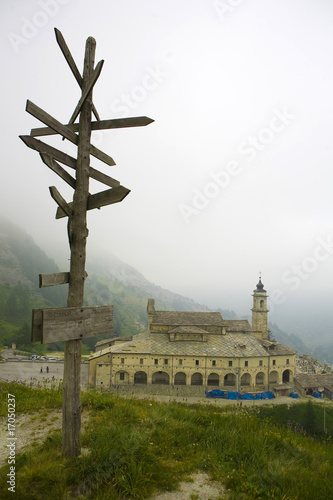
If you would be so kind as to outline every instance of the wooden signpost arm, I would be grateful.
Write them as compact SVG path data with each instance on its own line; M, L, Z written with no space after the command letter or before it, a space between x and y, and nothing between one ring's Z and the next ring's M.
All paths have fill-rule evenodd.
M48 125L57 133L61 135L76 145L78 144L78 138L77 134L66 127L66 125L63 125L57 120L29 100L27 100L26 111L47 125ZM90 154L110 166L114 166L115 164L114 160L108 155L91 144L90 147Z
M85 87L83 85L82 90L82 95L75 109L71 118L70 119L69 124L73 124L75 121L80 112L83 105L86 99L96 82L99 76L103 66L104 62L102 59L97 65L95 69L88 82L86 82Z
M54 28L55 33L57 42L70 68L72 72L80 87L82 88L82 77L78 69L70 51L67 45L61 32L56 28ZM94 105L93 105L92 109L95 116L97 120L101 120Z
M90 148L92 101L91 91L84 102L80 111L79 131L78 154L76 173L76 188L74 193L72 223L70 277L67 307L83 307L84 292L86 250L86 240L88 232L86 222L86 211L89 187L89 170ZM79 456L81 445L81 439L80 435L81 425L80 376L81 362L81 340L70 340L65 343L63 403L63 420L62 424L63 440L63 455L70 457ZM82 89L84 95L90 82L93 71L96 43L93 37L88 37L86 44Z
M154 122L154 120L145 116L141 116L139 117L133 117L114 119L95 121L92 122L91 125L92 130L100 130L133 127L146 126ZM50 127L42 127L38 128L31 129L30 135L33 137L52 135L54 135L58 133ZM79 128L79 124L76 123L68 125L68 124L65 125L67 129L72 131L77 132Z

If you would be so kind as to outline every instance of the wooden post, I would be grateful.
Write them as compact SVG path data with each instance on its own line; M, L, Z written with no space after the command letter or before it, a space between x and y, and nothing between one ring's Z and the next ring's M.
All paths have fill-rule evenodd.
M73 200L72 214L69 218L69 237L71 250L70 273L70 278L67 307L79 307L83 306L86 253L86 240L88 233L86 222L86 214L89 184L90 143L91 129L92 95L91 90L81 109L79 124L79 133L76 175L76 187ZM63 416L62 425L63 439L62 444L63 454L68 457L79 456L81 449L81 411L80 388L81 353L81 340L72 340L65 343L64 358L63 403ZM94 69L96 41L90 36L86 43L82 87L82 93L85 92Z
M146 126L154 121L146 116L101 121L92 101L92 89L99 76L103 64L101 60L94 69L96 42L91 36L86 42L83 77L79 72L60 30L55 29L57 41L82 91L81 97L76 107L69 124L63 124L28 100L26 110L47 126L32 130L30 136L24 135L19 136L28 147L39 152L44 163L75 190L72 203L68 203L54 186L50 187L50 194L58 205L56 218L68 216L68 235L71 252L70 265L70 272L48 274L40 275L40 287L53 286L69 283L67 308L56 310L48 309L34 309L32 317L32 341L50 342L65 341L64 358L63 402L63 419L62 423L63 437L63 454L68 457L74 457L80 455L81 441L80 435L81 427L80 376L81 362L81 339L88 336L100 335L112 329L112 306L102 306L90 308L83 307L85 272L87 228L85 213L89 210L120 202L126 197L130 190L121 185L119 181L95 169L90 166L90 155L111 166L116 164L113 159L90 143L91 130L99 130L129 127ZM70 156L42 141L35 139L35 136L59 134L78 146L77 159ZM89 176L113 189L89 195ZM76 178L72 177L57 161L77 171ZM98 120L91 123L92 111ZM79 114L79 123L73 123Z

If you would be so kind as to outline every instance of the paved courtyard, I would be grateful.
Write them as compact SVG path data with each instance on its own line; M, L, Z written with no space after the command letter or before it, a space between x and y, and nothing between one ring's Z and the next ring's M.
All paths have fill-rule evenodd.
M25 381L26 384L32 382L35 386L38 382L43 383L51 384L52 382L57 383L63 378L64 363L55 361L15 360L0 361L0 380L5 381ZM89 363L81 363L81 385L84 389L88 383L88 377ZM47 367L49 368L49 372L47 374Z

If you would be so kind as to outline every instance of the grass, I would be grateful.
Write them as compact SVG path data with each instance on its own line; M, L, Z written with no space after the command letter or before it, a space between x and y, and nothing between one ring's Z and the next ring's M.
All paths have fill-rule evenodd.
M128 400L117 398L109 394L87 392L82 394L82 406L90 411L90 420L82 436L82 447L87 451L77 459L65 459L61 453L61 432L53 432L41 446L33 446L31 450L17 456L16 467L16 497L24 500L37 499L69 499L73 498L101 500L145 499L158 490L172 490L185 478L195 471L207 472L213 480L220 481L228 491L228 500L257 500L261 499L292 500L327 500L333 498L333 451L330 437L325 440L308 436L304 431L300 432L283 423L274 423L272 415L268 418L261 413L264 407L209 406L191 405L176 403L160 403L144 400ZM18 409L20 399L22 411L35 411L38 404L40 413L61 405L58 391L38 391L18 386L16 391L12 384L2 384L2 391L16 393ZM2 492L7 492L6 479L8 468L7 463L0 471L0 487ZM274 410L278 416L280 406L276 405ZM9 493L1 498L11 498ZM300 410L305 405L298 403Z

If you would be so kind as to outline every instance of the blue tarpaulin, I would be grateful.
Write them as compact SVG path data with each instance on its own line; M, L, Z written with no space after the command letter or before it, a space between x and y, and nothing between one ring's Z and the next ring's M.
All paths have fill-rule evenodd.
M313 397L317 398L321 398L321 394L318 392L313 392Z
M244 400L273 399L274 395L272 391L268 391L261 393L254 393L256 394L248 393L242 394L238 392L230 391L215 390L210 391L205 393L207 398L220 398L232 400Z
M211 398L222 398L227 399L227 392L225 391L217 390L213 390L209 392L205 392L206 396L206 397Z
M289 397L291 397L295 399L297 399L301 397L297 394L299 393L293 392L292 391L289 395Z

